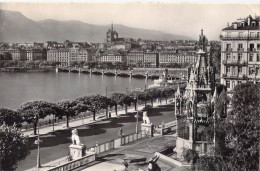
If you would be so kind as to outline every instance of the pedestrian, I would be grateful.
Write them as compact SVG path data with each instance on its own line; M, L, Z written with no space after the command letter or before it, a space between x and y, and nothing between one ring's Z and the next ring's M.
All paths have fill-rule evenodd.
M111 112L109 112L109 118L111 118Z
M51 124L51 120L49 118L49 126Z

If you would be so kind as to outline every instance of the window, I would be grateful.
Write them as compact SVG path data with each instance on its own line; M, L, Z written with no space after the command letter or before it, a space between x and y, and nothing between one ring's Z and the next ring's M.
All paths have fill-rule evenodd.
M260 60L259 53L257 53L257 60L259 63Z
M226 68L226 73L230 73L230 66L229 66L227 67Z
M242 67L238 67L238 73L241 74L242 74Z
M249 75L251 75L255 73L254 67L249 67Z
M226 87L229 88L230 88L230 81L226 81Z
M238 53L238 59L239 61L242 60L242 53Z
M227 44L227 49L231 49L231 44Z
M249 45L250 49L249 47L250 51L253 51L254 47L254 44L251 44Z
M253 32L251 32L250 35L251 38L255 38L255 33Z
M231 54L229 53L226 54L226 59L229 60L231 59Z
M257 44L257 50L260 50L260 44Z
M238 48L241 49L243 48L243 44L239 43L241 44L238 44Z
M251 53L250 55L249 53L249 61L253 61L253 55L255 55Z

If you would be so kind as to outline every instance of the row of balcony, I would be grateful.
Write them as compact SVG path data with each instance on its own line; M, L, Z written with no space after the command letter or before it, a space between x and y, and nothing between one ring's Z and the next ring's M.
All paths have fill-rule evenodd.
M224 60L222 61L224 65L235 65L246 66L248 63L244 60Z
M229 73L231 74L222 74L223 79L224 78L235 79L246 79L247 78L246 74L233 74Z
M233 48L235 49L231 48L227 48L221 51L228 51L226 52L230 51L229 52L235 51L242 52L249 52L247 51L251 52L255 52L260 50L259 49L253 48Z
M260 36L258 35L252 36L244 35L230 36L226 36L220 35L220 39L223 40L259 40Z

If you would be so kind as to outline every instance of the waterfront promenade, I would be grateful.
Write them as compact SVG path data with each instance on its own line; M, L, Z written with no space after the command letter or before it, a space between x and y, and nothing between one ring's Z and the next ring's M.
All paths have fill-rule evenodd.
M87 148L92 147L97 143L101 143L109 141L118 138L118 132L121 127L124 135L126 135L134 133L136 128L136 119L134 116L136 112L133 107L128 109L128 114L125 114L124 110L119 111L117 117L114 112L111 113L112 117L107 119L101 117L102 115L98 115L96 121L92 121L92 117L86 118L83 121L83 125L81 120L70 121L70 128L66 128L64 123L59 125L55 125L55 132L52 131L52 126L43 128L40 129L41 139L40 149L41 157L41 163L43 164L48 163L52 161L58 162L63 158L68 155L69 150L69 146L71 143L71 131L73 128L77 128L82 142L86 144ZM154 125L158 125L162 123L162 121L169 122L175 120L174 113L174 106L171 104L166 105L165 101L162 101L162 106L159 102L154 102L154 107L148 114L151 120ZM30 141L30 154L22 161L18 165L18 171L20 170L23 171L32 168L36 166L37 145L33 144L37 137L34 136L32 130L23 133L31 136ZM142 118L140 118L138 123L140 131L140 125L142 122ZM139 105L138 109L141 110L145 105Z
M100 114L96 114L96 120L93 120L93 116L91 115L88 116L82 119L79 118L79 119L70 120L69 125L70 126L69 128L72 128L87 124L98 122L101 120L107 119L105 113L98 113ZM40 135L44 135L53 132L53 126L51 125L43 127L42 127L39 129ZM66 122L62 122L60 123L55 123L54 127L54 131L69 129L66 127ZM116 115L115 111L112 111L111 114L111 118L118 117L120 117L120 115L124 115L126 114L124 109L120 109L122 110L118 110L117 115ZM33 134L33 129L30 129L26 130L22 130L23 134L26 136L33 137L38 136ZM166 101L164 100L163 99L161 103L157 102L155 102L153 103L153 107L156 107L160 105L166 105ZM136 112L134 106L132 106L128 108L128 113L132 113ZM138 106L138 110L141 110L145 107L144 104ZM168 102L172 100L171 98L167 100L169 101ZM140 120L142 120L141 117Z

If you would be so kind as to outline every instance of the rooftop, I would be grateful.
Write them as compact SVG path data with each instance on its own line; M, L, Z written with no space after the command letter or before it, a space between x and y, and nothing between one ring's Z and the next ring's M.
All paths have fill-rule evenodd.
M229 26L221 30L259 30L260 28L259 26L260 18L259 16L256 16L254 19L250 14L247 18L243 19L239 19L235 22L233 22L231 26Z

